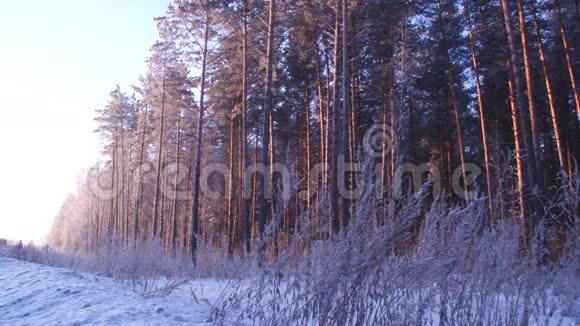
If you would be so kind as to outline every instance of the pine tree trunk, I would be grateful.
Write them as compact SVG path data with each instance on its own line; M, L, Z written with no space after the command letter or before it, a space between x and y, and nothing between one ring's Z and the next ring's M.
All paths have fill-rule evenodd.
M324 165L326 164L326 160L325 153L326 155L325 140L325 111L323 99L322 72L321 74L320 54L318 44L315 40L314 48L315 50L315 62L317 85L318 109L319 130L320 132L319 139L320 137L320 164ZM321 176L320 187L318 194L318 201L317 212L316 216L321 216L322 210L322 202L321 194L325 194L326 184L326 172L324 168Z
M350 41L348 25L349 20L348 17L349 13L348 0L342 0L342 35L343 39L342 44L342 109L340 118L341 124L341 142L338 155L342 155L346 164L350 164L351 159L348 151L350 134L349 129L350 79L351 81L350 70L349 43ZM341 210L340 219L342 223L342 227L345 228L348 226L350 218L350 200L345 194L341 196ZM340 175L339 178L344 179L344 184L345 190L349 191L350 183L346 175ZM355 180L349 180L352 182Z
M234 122L233 111L230 118L229 149L228 151L229 155L228 176L227 185L228 183L226 202L226 218L228 227L227 231L228 245L228 251L229 257L233 257L234 227L233 200L233 185L234 155ZM233 110L236 107L232 107Z
M538 119L534 102L534 97L532 75L529 54L527 36L527 29L525 23L525 15L522 0L516 0L521 38L524 63L524 68L526 83L526 89L528 100L528 105L530 116L531 136L536 165L535 168L538 175L538 181L540 185L544 183L541 182L542 178L540 176L542 172L542 158L541 151L538 139L539 132L537 124Z
M180 175L181 143L181 110L182 109L178 108L177 134L176 153L176 169L174 181L173 208L172 206L172 219L171 252L174 257L177 253L177 249L178 241L177 243L178 234L177 230L178 230L177 222L178 214L178 196L179 186L178 184Z
M330 137L331 133L334 127L332 117L334 107L332 99L334 95L335 88L332 88L332 97L331 94L331 57L330 59L331 50L328 41L328 36L324 33L322 39L323 44L324 66L326 74L325 83L326 86L325 99L326 97L324 118L325 124L324 136L325 160L324 159L325 167L322 174L324 179L323 188L322 199L323 203L332 202L332 179L333 175L332 171L333 165L331 154L334 146ZM331 234L332 230L333 211L331 205L323 204L324 209L320 223L321 227L321 237L327 237Z
M474 77L476 85L476 89L478 100L478 104L484 151L484 155L486 174L486 180L488 197L489 219L489 223L490 229L494 224L494 205L490 159L490 153L488 141L486 116L484 111L483 98L479 74L479 66L475 49L475 42L473 32L469 2L471 0L464 0L464 9L466 20L467 18L470 44L470 48L472 59L472 65L474 72Z
M381 174L381 178L380 182L387 187L390 187L388 180L388 173L389 175L387 158L388 156L388 146L391 144L388 144L388 112L388 96L390 95L385 92L383 95L383 105L382 120L383 124L382 133L382 141ZM388 195L389 191L388 188L385 192L385 196L381 197L388 199L383 201L383 214L382 219L378 221L377 226L385 225L387 218L387 205L389 197Z
M453 110L457 135L459 153L463 180L464 184L465 198L468 202L470 199L468 194L466 168L465 151L463 130L459 108L458 100L456 94L455 84L451 60L449 56L449 49L447 43L446 31L443 20L443 16L441 0L438 0L438 12L440 28L441 28L443 53L447 67L446 67Z
M274 177L274 172L273 168L274 160L274 152L275 148L274 141L274 131L273 124L272 111L270 111L269 128L269 139L268 156L269 154L268 172L270 188L270 213L271 221L274 227L273 237L274 243L274 257L278 257L278 236L279 222L277 219L278 217L276 213L276 205L278 204L276 201L276 193L277 189L275 187L276 185Z
M120 224L119 237L122 244L124 241L124 227L125 227L124 223L125 219L124 212L125 194L126 196L125 187L125 150L124 145L125 139L123 122L121 117L121 140L120 145L121 149L120 154L120 174L119 172L120 180L120 185L121 187L119 195L120 195L120 204L118 208L119 224Z
M309 218L310 216L311 186L310 174L311 166L310 168L311 152L310 127L310 100L309 81L306 77L305 84L305 122L306 144L306 149L305 170L306 196L306 209Z
M248 82L248 4L248 0L244 0L243 17L243 31L242 58L243 62L242 83L242 113L241 122L242 126L241 131L242 135L241 148L241 166L240 179L242 183L241 188L242 213L245 224L245 249L247 254L251 254L251 233L249 209L249 202L246 196L245 172L247 157L247 141L246 120L247 104Z
M356 22L355 9L350 9L350 30L348 31L349 46L348 58L350 68L349 77L351 81L349 85L350 91L350 97L349 123L348 152L350 163L350 182L351 194L355 195L356 183L355 162L356 156L357 132L357 115L359 102L358 93L357 93L360 87L358 75L357 56L353 54L358 50L355 47L355 42L356 38L352 35L357 35L358 32ZM350 217L350 211L355 211L356 198L352 195L348 202L350 209L348 214ZM357 6L357 1L353 1L353 7Z
M166 195L162 192L160 197L159 222L159 237L160 243L167 253L167 237L166 230L167 232L166 217ZM167 176L168 171L164 167L163 174L161 180L162 189L167 189L168 183L168 174ZM161 166L165 167L168 159L169 146L164 146L164 150L163 155Z
M564 151L561 135L560 125L558 121L558 117L554 100L551 79L549 73L545 52L543 44L541 31L538 20L536 7L534 1L536 0L530 0L530 6L537 39L537 44L545 82L547 94L550 110L553 129L556 142L560 168L565 170L566 164Z
M252 185L251 208L251 223L252 243L257 243L257 233L256 235L257 227L257 223L256 218L258 201L257 190L258 192L257 181L257 174L253 172L252 181ZM254 156L253 171L257 171L258 156L257 137L254 144L255 151Z
M562 13L561 8L560 0L555 0L556 8L561 36L563 45L565 52L566 61L572 89L574 97L578 120L580 120L580 96L578 90L577 83L575 75L574 68L569 47L569 43L567 33L564 25Z
M523 144L520 148L522 156L526 157L528 167L527 172L530 184L533 185L537 182L536 172L535 155L528 126L529 121L528 116L528 111L525 103L523 85L522 83L519 62L515 46L513 26L512 28L510 9L508 0L501 0L502 7L510 57L508 64L511 71L514 84L515 98L519 111L519 122L520 134L523 140Z
M340 219L338 193L338 170L337 158L339 151L340 138L339 121L340 117L339 112L338 74L339 66L340 32L340 0L336 0L335 9L336 15L335 19L334 50L334 64L332 114L332 123L330 135L332 136L332 147L329 152L330 158L331 177L330 206L330 231L331 235L339 233L340 227Z
M156 183L154 201L153 224L153 228L152 239L155 239L157 237L159 221L158 217L160 196L162 162L163 150L163 140L165 111L166 87L166 82L165 69L164 67L163 72L162 93L160 118L159 129L158 144L157 153L158 151Z
M183 248L183 253L189 253L190 251L191 228L192 229L190 216L189 212L193 211L192 210L192 201L187 201L185 211L186 213L184 214L182 230L182 238L181 240ZM193 169L188 167L187 182L187 187L186 192L188 195L192 193L193 185ZM188 162L187 166L192 167L194 162L193 153L193 147L190 153Z
M95 240L95 248L98 248L100 246L101 232L102 234L101 223L102 223L101 219L102 213L101 215L100 204L101 196L100 191L100 187L97 187L96 202L96 224L95 233L96 231ZM99 167L100 165L98 161L97 162L96 167L96 171L97 181L98 183L98 179L100 176L100 171Z
M520 225L522 240L524 251L527 247L528 232L527 228L528 220L526 213L524 196L524 188L525 184L524 179L524 173L522 156L523 156L520 131L516 101L515 100L516 95L515 94L514 85L511 77L508 77L509 98L513 128L513 133L515 146L516 162L518 186L519 205Z
M124 236L125 240L125 245L129 246L131 242L130 231L130 222L132 214L131 209L131 199L133 192L133 170L132 163L133 148L131 145L133 142L131 135L128 144L129 150L127 162L128 167L129 167L127 171L125 171L127 182L126 184L127 194L125 198L124 209L125 207L125 232Z
M270 122L272 107L272 94L273 64L275 9L275 0L270 0L269 5L268 31L267 38L267 53L265 89L265 96L263 117L262 130L262 140L261 157L263 166L268 170L269 164L270 130ZM263 179L261 185L259 219L259 261L262 266L265 262L265 248L264 235L268 205L266 196L271 197L271 187L269 178L264 176L269 175L268 171L262 171Z
M111 198L109 214L109 218L107 232L107 237L112 237L114 232L115 210L115 206L116 196L114 195L116 192L116 165L117 139L116 137L117 131L115 128L115 132L113 144L112 160L111 175L111 189L113 193L113 198ZM107 239L108 242L111 239Z
M147 125L147 110L145 107L143 122L141 139L138 170L139 177L138 186L138 190L136 198L135 209L136 211L134 225L134 243L136 244L139 238L140 219L141 215L142 207L142 201L144 184L143 171L144 158L145 150L145 137Z
M330 133L333 129L332 120L331 122L334 107L331 107L331 93L330 80L331 72L330 51L327 38L323 38L326 75L326 89L325 122L325 132L324 136L325 150L325 163L331 171L332 167L331 152L333 145L331 142ZM323 174L325 177L325 189L328 194L332 191L331 184L332 172L330 172L325 169ZM331 218L332 214L331 210L327 210L328 217ZM329 218L328 228L331 229L332 223ZM328 196L325 192L326 197L328 198Z
M198 247L199 219L199 215L200 211L199 207L200 191L201 165L201 152L203 132L204 104L204 100L206 81L206 72L208 48L209 30L210 22L208 17L206 16L203 46L202 52L202 66L200 91L199 112L196 138L195 151L196 152L194 170L193 198L192 203L191 242L191 254L194 265L196 261L196 255Z
M390 88L390 93L389 103L390 113L389 134L391 144L389 149L390 157L390 173L388 176L389 180L388 197L390 200L394 200L394 181L397 161L396 142L397 137L396 130L396 118L395 95L395 89L394 74L393 77L393 81Z

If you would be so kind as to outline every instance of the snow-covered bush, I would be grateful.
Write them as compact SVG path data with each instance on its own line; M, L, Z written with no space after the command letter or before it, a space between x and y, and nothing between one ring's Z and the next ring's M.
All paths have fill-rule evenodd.
M258 272L258 268L253 255L244 256L236 255L231 255L225 250L213 247L208 245L200 248L196 257L196 264L194 269L193 267L191 276L195 278L230 279L240 279L250 277L256 275ZM222 248L227 248L225 244Z
M142 241L130 246L116 245L115 241L111 241L109 245L99 249L93 257L86 259L85 268L123 283L129 284L133 289L148 294L156 293L165 286L172 283L174 279L182 278L183 273L181 273L179 264L175 264L171 257L168 256L164 253L161 241L156 240L152 241Z
M564 324L580 317L580 255L577 226L573 229L568 226L568 241L559 261L554 264L540 248L545 248L542 242L545 236L544 223L540 223L532 237L532 248L526 254L521 249L520 232L516 217L498 221L494 229L487 228L486 198L475 198L467 205L450 205L442 198L433 202L424 215L420 213L425 207L424 196L412 196L392 205L399 208L389 211L386 225L377 225L375 217L379 213L371 203L371 197L369 193L356 203L348 230L329 239L315 240L307 219L302 222L303 227L293 237L291 246L246 286L231 295L213 310L213 319L237 316L237 320L252 322L262 325L489 325ZM567 195L551 206L571 207L576 201ZM297 263L295 259L298 250L303 258ZM416 243L410 249L401 244Z

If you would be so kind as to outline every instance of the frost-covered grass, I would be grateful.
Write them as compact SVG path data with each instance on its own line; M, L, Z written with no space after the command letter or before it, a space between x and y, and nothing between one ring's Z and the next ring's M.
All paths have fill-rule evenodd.
M295 236L289 249L262 269L256 269L254 257L232 261L216 252L207 251L198 258L198 268L193 268L188 259L166 257L156 243L142 243L138 249L107 247L91 257L70 256L28 246L13 254L20 258L47 264L65 266L70 269L52 268L0 257L0 324L55 324L59 321L69 324L156 324L171 325L203 323L210 325L522 325L576 325L580 320L580 265L578 259L578 237L572 237L559 264L538 263L532 255L523 255L519 249L516 225L505 221L491 232L477 228L480 211L476 205L468 208L434 206L417 241L417 248L404 253L396 247L411 239L403 232L417 215L412 201L401 209L397 225L376 226L366 220L355 218L348 232L326 240L308 241L311 230L307 222Z
M434 202L424 219L420 219L420 198L412 198L402 205L396 214L389 215L385 224L378 226L372 217L376 215L371 205L357 205L347 232L325 240L312 241L315 237L316 221L302 220L302 228L294 235L290 247L246 286L231 295L231 304L214 311L215 317L236 315L239 322L250 322L260 325L526 325L575 325L580 323L580 240L577 226L567 229L568 239L558 262L550 261L544 245L547 232L540 226L532 236L527 252L522 250L516 218L499 221L492 231L486 228L485 199L474 200L469 206L449 206L442 201ZM410 242L416 245L404 247Z
M162 316L155 323L205 322L214 325L564 325L580 325L580 226L571 223L563 228L568 238L556 260L550 259L546 244L554 226L542 222L531 236L527 250L523 251L516 217L503 217L491 230L487 228L486 198L472 200L469 205L450 205L441 200L435 201L426 210L423 196L412 196L403 201L387 204L386 216L367 196L356 203L347 231L328 237L320 232L320 220L329 217L305 215L295 233L285 242L274 229L279 217L271 222L264 237L267 261L258 269L256 254L241 258L205 246L199 253L195 268L187 255L168 258L159 242L145 242L127 247L111 243L89 256L69 255L31 246L10 250L11 254L19 259L69 268L74 272L49 268L49 275L56 275L53 280L26 276L30 270L47 268L0 259L0 281L11 280L5 285L0 282L0 298L5 294L8 299L0 301L0 317L5 309L9 324L30 323L55 316L42 313L43 309L31 310L20 303L45 294L58 305L78 308L79 300L62 300L54 287L81 282L87 299L107 293L100 301L111 301L115 309L103 312L108 319L90 319L103 323L131 323L133 319L114 319L119 315L132 314L134 306L144 304L147 308L138 312L137 316ZM577 198L545 206L547 211L562 212L577 204ZM70 316L65 312L66 320L85 322L96 315L80 311ZM272 247L277 235L280 255L274 259ZM210 279L202 292L199 279ZM75 275L82 275L89 283L78 281ZM75 272L91 272L106 278ZM8 274L2 273L3 265L8 265ZM377 217L384 218L384 222L377 223ZM127 295L131 300L120 300Z

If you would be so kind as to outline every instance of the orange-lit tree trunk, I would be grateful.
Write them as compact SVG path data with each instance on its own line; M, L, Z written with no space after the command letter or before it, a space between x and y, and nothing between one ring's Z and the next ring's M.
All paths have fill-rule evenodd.
M326 74L326 91L325 120L325 132L324 136L325 150L325 162L329 167L330 170L332 169L331 152L333 145L331 142L330 134L334 126L331 121L334 107L331 107L331 98L330 75L331 77L330 51L327 38L323 38L324 51ZM331 185L330 178L333 176L331 171L329 176L329 171L324 170L323 175L325 178L325 189L330 195L331 189ZM327 213L330 219L332 214L331 210L328 210ZM331 228L331 220L329 219L328 227Z
M183 222L181 234L181 238L180 242L182 243L183 251L184 253L188 253L190 244L191 218L190 214L186 213L183 218ZM193 184L193 175L192 177L193 172L191 168L188 168L188 171L186 181L186 193L191 195ZM191 212L191 208L192 202L187 200L185 207L185 212ZM194 152L190 152L189 159L186 166L190 167L193 166L193 157L191 154Z
M325 210L322 215L326 219L321 219L321 227L322 237L331 234L333 213L331 205L324 205L328 201L332 201L332 169L333 163L331 153L333 146L332 140L330 136L334 126L332 119L333 109L334 108L332 100L334 97L334 89L331 90L331 60L330 56L331 52L328 42L328 37L324 34L322 34L322 40L324 63L324 69L326 73L325 84L325 105L324 122L325 126L324 135L324 140L325 158L324 162L327 169L323 169L322 175L323 181L323 195L325 196L322 203Z
M530 0L530 4L533 21L537 39L537 45L539 52L540 59L546 87L552 122L557 149L560 167L564 170L566 165L564 150L561 135L560 125L558 119L555 102L554 101L552 85L550 77L544 48L542 40L542 35L537 16L537 12L534 0Z
M469 201L468 195L466 170L465 151L463 130L460 111L456 93L454 77L453 75L451 59L449 57L449 49L447 45L447 38L443 18L442 5L441 0L438 0L438 15L440 27L440 31L442 36L442 46L447 66L446 68L448 77L449 87L454 115L458 142L460 160L466 200Z
M511 77L508 77L509 98L513 128L513 133L515 146L516 162L518 186L519 209L520 217L520 223L521 233L524 250L527 248L528 231L527 227L528 221L526 214L524 196L524 188L525 184L524 179L524 173L522 157L523 155L522 146L520 138L520 128L518 120L518 116L517 107L515 99L515 92L513 82Z
M322 76L319 50L318 43L315 41L314 47L315 51L315 64L317 84L318 114L319 125L320 151L320 164L324 165L326 162L325 131L326 127L325 122L325 110L323 98L323 93ZM322 202L321 194L325 193L326 185L326 178L325 171L323 168L320 184L320 188L318 192L318 201L317 212L316 216L321 216L321 211Z
M476 89L478 100L478 104L483 143L486 174L487 191L488 195L489 219L489 225L491 228L494 224L494 205L490 159L490 153L488 141L486 116L484 111L483 98L479 74L479 67L475 47L475 43L471 18L470 8L469 4L470 0L464 0L464 10L466 19L468 23L468 28L470 44L470 48L472 59L472 64L474 72L474 77L476 85Z
M560 0L555 0L557 14L562 41L565 53L566 60L573 93L574 97L577 114L577 117L580 121L580 96L578 91L576 78L575 76L574 67L571 56L569 47L569 43L567 33L563 21Z
M166 213L166 196L162 191L162 195L160 199L160 207L159 211L160 215L159 222L159 236L160 242L166 253L167 249L167 236ZM163 168L163 174L161 180L161 185L162 183L161 189L167 189L168 183L168 170ZM165 150L164 149L163 156L161 166L165 167L168 160L169 150L168 146L164 146Z
M538 139L539 132L537 124L538 118L534 102L533 85L527 36L527 29L525 23L525 15L522 0L516 0L521 38L524 63L524 70L526 82L526 91L527 93L529 114L531 129L531 136L536 165L535 168L538 175L537 181L541 184L542 164L541 151Z
M521 73L514 38L515 40L511 19L510 9L508 0L501 0L503 12L504 21L507 37L510 59L508 62L509 68L511 71L514 84L515 98L519 113L519 121L520 133L523 140L523 145L520 149L525 153L521 155L526 157L528 167L527 169L529 181L531 185L536 184L535 155L528 127L529 120L528 117L528 112L524 95L523 84L521 78Z

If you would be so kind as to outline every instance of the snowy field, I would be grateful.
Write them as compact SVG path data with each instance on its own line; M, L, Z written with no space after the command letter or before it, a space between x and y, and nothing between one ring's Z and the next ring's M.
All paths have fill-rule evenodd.
M363 325L440 325L441 292L447 293L448 325L464 325L468 321L481 320L481 325L525 325L570 326L579 324L578 282L576 278L564 279L562 284L556 286L558 295L550 288L541 295L535 294L525 299L521 289L504 287L499 292L482 295L466 290L476 285L473 280L461 290L451 281L446 286L428 281L421 283L407 271L414 271L407 265L401 283L389 283L387 274L377 274L381 282L368 281L355 283L346 275L357 276L351 272L339 277L345 283L339 286L324 280L333 279L331 270L326 269L319 275L310 269L306 283L298 274L289 274L284 279L280 273L265 273L261 277L222 281L190 277L167 283L160 282L154 291L135 290L130 284L95 274L37 264L7 257L8 247L0 248L0 326L35 325L279 325L341 325L358 324L347 321L357 313L350 310L358 307L369 312ZM322 307L314 300L319 288L326 290L326 314L317 308ZM528 321L522 323L516 316L521 316L522 309L531 309ZM335 309L344 309L347 313L341 318L335 318ZM526 287L523 292L536 291ZM347 297L337 293L351 293Z
M210 325L210 323L204 323L213 303L219 296L226 282L197 280L183 285L168 295L147 298L131 289L108 278L20 261L0 255L0 325L184 325Z

